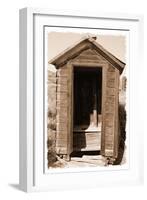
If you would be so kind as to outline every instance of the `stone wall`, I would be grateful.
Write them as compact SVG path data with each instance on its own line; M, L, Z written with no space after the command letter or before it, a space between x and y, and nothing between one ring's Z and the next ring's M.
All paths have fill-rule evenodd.
M56 70L54 66L53 65L49 65L48 70L48 142L48 165L49 165L56 161L56 153L55 149L56 141Z

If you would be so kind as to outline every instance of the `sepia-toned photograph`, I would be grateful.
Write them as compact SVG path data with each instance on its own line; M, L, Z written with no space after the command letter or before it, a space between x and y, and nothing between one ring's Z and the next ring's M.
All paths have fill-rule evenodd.
M144 95L143 85L144 87L143 75L144 71L143 62L143 17L137 15L115 14L81 11L58 11L43 9L25 8L20 11L20 63L19 80L20 84L19 91L20 112L19 129L20 134L19 145L19 183L22 190L27 192L46 191L59 191L83 189L116 186L143 184L143 135L144 131L142 123L143 119L142 111L144 107L143 101Z
M127 118L126 105L126 97L127 81L126 70L127 66L126 51L126 36L122 34L114 34L106 30L104 35L101 30L88 30L83 31L76 29L76 31L68 28L64 28L64 32L60 27L53 30L48 31L47 46L47 80L46 84L47 92L47 112L45 113L47 121L46 126L47 141L45 141L47 148L47 152L45 156L48 169L66 168L103 167L115 166L116 165L122 166L128 162L126 155L128 148L126 141L127 136L126 127Z

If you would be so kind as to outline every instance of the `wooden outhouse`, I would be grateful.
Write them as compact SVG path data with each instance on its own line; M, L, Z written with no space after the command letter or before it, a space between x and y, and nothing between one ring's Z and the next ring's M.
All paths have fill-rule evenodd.
M55 67L54 73L49 73L49 80L53 74L54 78L54 96L51 101L54 101L55 110L54 131L54 140L56 152L57 154L69 159L72 152L76 151L99 151L101 155L113 160L117 159L118 153L119 133L120 135L119 126L118 110L119 98L119 80L120 76L126 64L122 62L96 42L96 37L86 37L73 46L69 48L53 59L48 63ZM49 88L49 99L50 97L50 90ZM52 113L48 116L51 117ZM52 133L50 128L50 133Z

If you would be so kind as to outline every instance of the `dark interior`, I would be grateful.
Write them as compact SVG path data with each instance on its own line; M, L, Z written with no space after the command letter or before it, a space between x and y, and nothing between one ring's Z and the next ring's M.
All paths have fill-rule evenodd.
M77 126L82 126L86 128L90 125L90 124L92 120L96 127L98 124L98 114L101 114L101 105L102 97L101 99L102 93L102 68L96 68L90 67L92 68L82 67L75 67L74 72L74 127Z

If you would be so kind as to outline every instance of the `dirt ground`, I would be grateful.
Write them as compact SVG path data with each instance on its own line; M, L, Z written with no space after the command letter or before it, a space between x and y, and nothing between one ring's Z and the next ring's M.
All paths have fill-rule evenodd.
M85 167L92 167L101 166L105 166L105 159L100 155L92 155L94 156L88 155L84 155L81 157L71 157L71 160L70 161L66 161L62 159L58 159L58 161L51 167L54 168L70 168Z
M58 161L53 164L51 168L70 168L87 167L91 167L106 166L107 164L106 165L106 160L103 156L99 155L84 155L83 153L83 155L79 157L80 156L75 156L71 157L71 160L69 161L65 161L65 160L58 157ZM126 152L125 150L123 158L120 164L121 165L125 164L126 162Z

